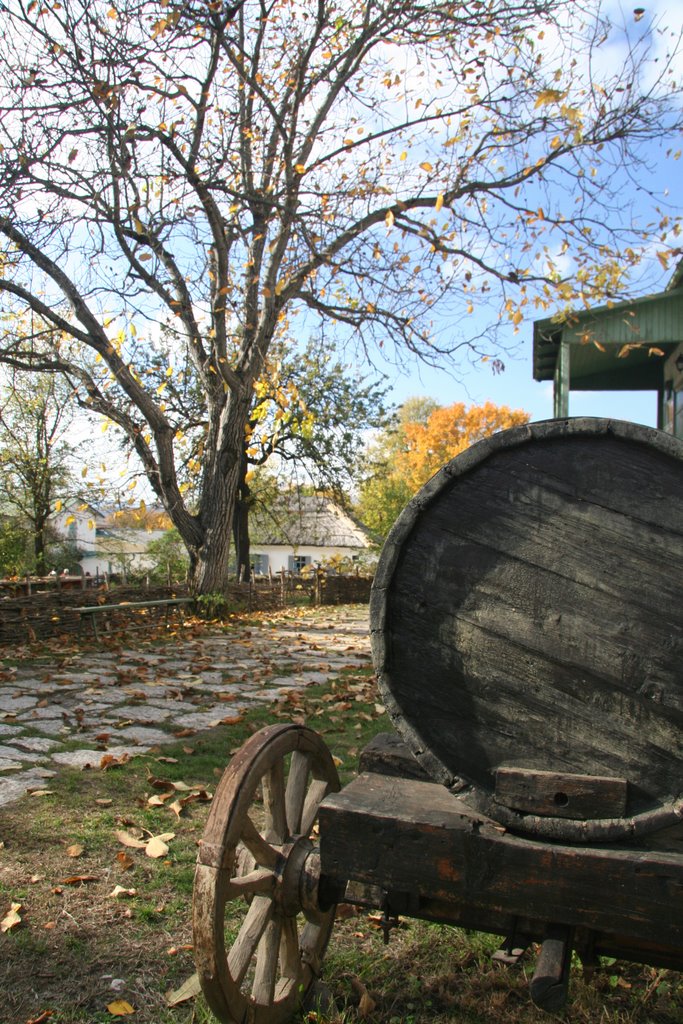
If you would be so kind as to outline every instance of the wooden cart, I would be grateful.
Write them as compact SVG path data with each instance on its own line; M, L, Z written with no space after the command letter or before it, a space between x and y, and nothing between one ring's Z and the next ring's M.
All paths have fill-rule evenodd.
M533 941L540 946L530 994L538 1006L555 1011L565 1003L572 949L589 965L601 954L683 969L683 505L683 442L645 427L594 419L553 421L513 429L478 443L441 470L408 505L385 544L371 598L372 645L381 693L398 735L377 739L361 757L360 774L341 793L333 761L321 738L305 727L278 724L253 735L231 762L217 790L198 858L194 904L196 960L206 998L219 1020L265 1024L285 1020L320 971L338 900L362 903L373 893L388 931L399 914L500 934L510 959ZM243 905L241 926L228 935L224 911Z

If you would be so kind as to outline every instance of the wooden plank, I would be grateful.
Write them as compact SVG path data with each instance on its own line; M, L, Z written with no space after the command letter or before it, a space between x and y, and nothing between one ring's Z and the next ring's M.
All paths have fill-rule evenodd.
M384 732L377 735L368 743L361 753L359 759L359 772L373 772L393 776L430 781L427 773L411 752L403 740L395 733Z
M500 768L496 770L494 800L509 808L534 814L577 819L592 819L620 817L625 815L628 783L625 779L520 769Z
M364 773L338 794L327 797L319 809L322 876L341 887L351 879L393 892L411 894L414 916L448 917L450 908L466 907L471 917L510 919L516 917L593 929L611 935L629 936L636 948L639 942L683 951L683 856L618 846L582 847L546 843L512 836L489 820L467 812L467 805L437 784Z
M82 606L74 607L73 611L82 615L96 614L101 612L133 610L150 607L174 606L191 603L195 599L187 597L178 597L180 598L161 599L157 599L145 601L127 601L111 604L106 604L90 606Z

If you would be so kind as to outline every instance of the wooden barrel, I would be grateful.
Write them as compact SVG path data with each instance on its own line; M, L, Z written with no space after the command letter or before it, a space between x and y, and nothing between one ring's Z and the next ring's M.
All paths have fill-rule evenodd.
M383 699L395 726L429 775L513 831L572 841L609 840L670 825L683 818L683 442L653 429L613 420L571 419L535 423L503 432L474 445L438 472L408 505L393 528L384 547L371 595L371 628L374 658Z

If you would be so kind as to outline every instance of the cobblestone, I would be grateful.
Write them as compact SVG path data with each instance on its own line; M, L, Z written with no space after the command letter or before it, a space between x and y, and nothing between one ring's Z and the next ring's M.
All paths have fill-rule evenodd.
M280 700L287 690L298 690L312 684L323 684L344 669L363 668L371 665L366 607L353 606L316 612L303 618L300 613L227 628L149 650L128 648L114 652L90 648L68 652L51 673L44 665L6 666L2 661L12 661L12 651L0 652L0 805L42 786L60 767L99 768L107 754L115 758L137 755L175 740L174 732L191 729L197 731L212 728L256 705Z

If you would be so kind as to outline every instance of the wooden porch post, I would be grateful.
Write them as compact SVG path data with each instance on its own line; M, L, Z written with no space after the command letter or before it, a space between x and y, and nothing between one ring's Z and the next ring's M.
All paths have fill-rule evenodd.
M554 399L553 414L554 418L566 418L569 414L569 392L570 370L570 352L569 343L562 339L559 344L554 376Z

